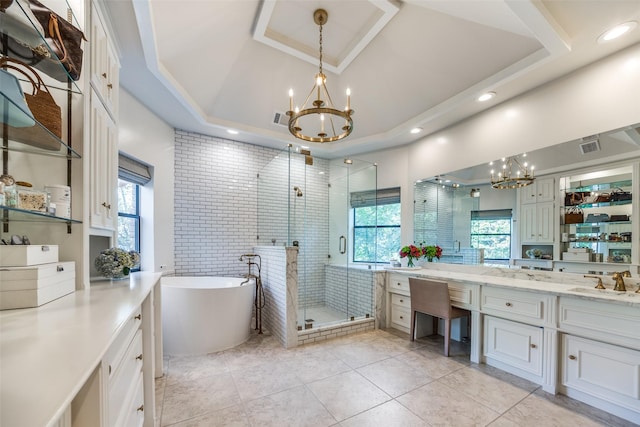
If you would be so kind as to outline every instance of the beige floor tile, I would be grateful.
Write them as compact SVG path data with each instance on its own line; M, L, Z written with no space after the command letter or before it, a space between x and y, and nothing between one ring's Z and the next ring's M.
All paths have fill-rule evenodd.
M162 411L161 424L164 426L189 419L216 410L240 404L240 398L233 379L229 373L197 379L166 386Z
M241 398L245 402L262 397L301 385L303 383L285 363L265 363L248 369L232 371L232 375Z
M246 410L252 425L263 427L322 427L335 425L337 421L324 407L311 391L303 385L245 403Z
M461 362L453 358L448 358L444 356L420 349L401 354L395 357L397 359L405 363L418 372L422 372L435 379L440 378L451 373L469 366L469 362Z
M216 411L181 422L174 424L170 427L250 427L251 425L242 405L237 405Z
M511 421L522 427L537 427L541 426L550 427L562 427L571 426L590 427L603 426L607 424L597 422L590 418L553 403L533 394L523 400L503 415L506 420Z
M221 374L227 372L226 362L223 353L213 353L209 354L196 356L188 356L172 357L169 364L166 377L167 385L172 385L179 382L188 381L208 376Z
M528 389L519 388L507 382L495 378L478 370L467 367L466 368L458 370L439 379L438 382L442 383L460 392L499 413L503 413L523 399L531 393L538 387L532 383Z
M166 377L155 378L155 403L156 421L157 421L156 425L158 425L161 418L163 403L164 399L164 395L166 384Z
M302 382L306 384L315 381L330 377L337 374L350 371L350 367L331 353L325 352L316 352L306 354L302 354L295 358L290 360L288 364L292 370Z
M432 426L484 426L498 418L500 414L473 400L461 398L459 391L438 382L433 382L397 398L397 401Z
M372 337L368 337L353 343L346 343L331 350L333 354L349 366L354 369L392 357L409 351L398 344L384 338Z
M385 360L362 367L356 370L392 397L396 397L415 389L434 380L423 372L414 369L405 363L395 358L385 359Z
M345 373L321 380L306 385L334 417L339 421L374 407L391 399L389 396L358 373L354 371Z
M374 426L395 427L428 427L428 424L426 423L417 416L394 400L382 404L341 422L340 427L370 427Z

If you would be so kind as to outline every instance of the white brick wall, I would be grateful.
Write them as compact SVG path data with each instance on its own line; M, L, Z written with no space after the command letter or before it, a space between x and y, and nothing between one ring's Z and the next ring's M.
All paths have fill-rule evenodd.
M343 266L326 265L325 269L326 275L326 306L342 312L347 316L363 317L368 313L372 318L375 314L374 287L374 272L371 270L367 270L356 268L347 268Z
M249 252L257 242L257 206L256 193L257 173L278 154L278 150L217 138L176 129L175 138L175 222L174 230L175 252L175 269L177 275L211 276L237 276L247 273L247 266L238 261L239 255Z

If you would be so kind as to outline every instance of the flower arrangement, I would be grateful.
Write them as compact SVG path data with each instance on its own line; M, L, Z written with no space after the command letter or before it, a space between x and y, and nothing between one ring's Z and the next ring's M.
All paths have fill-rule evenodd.
M408 257L408 266L413 268L414 264L414 259L418 259L423 256L423 252L422 248L414 245L409 245L401 248L399 254L400 258Z
M136 267L140 261L140 255L135 251L128 251L118 248L111 248L101 251L100 253L96 258L94 264L98 273L105 277L117 279L124 278L128 276L132 268Z
M434 257L438 259L440 259L440 258L442 254L442 249L440 246L436 245L428 245L422 247L423 252L425 259L426 257L429 262L432 262Z

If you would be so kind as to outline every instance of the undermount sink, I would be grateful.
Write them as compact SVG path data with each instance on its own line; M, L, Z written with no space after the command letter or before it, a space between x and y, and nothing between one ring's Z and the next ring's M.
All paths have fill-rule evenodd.
M568 291L594 295L620 296L633 297L639 296L640 298L640 294L635 293L635 289L633 290L628 290L624 292L615 291L610 289L601 289L581 287L576 288L568 289Z

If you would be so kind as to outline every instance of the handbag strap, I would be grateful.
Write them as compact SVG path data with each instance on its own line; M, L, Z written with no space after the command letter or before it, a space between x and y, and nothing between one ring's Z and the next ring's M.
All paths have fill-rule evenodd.
M51 13L49 19L48 31L54 42L62 54L62 58L57 58L63 63L67 61L68 54L60 32L57 16Z
M15 70L27 78L31 83L33 87L32 95L34 95L39 91L43 91L49 92L46 85L37 71L31 67L27 64L21 61L14 58L6 57L2 57L0 60L0 66L8 68ZM20 68L10 63L14 63L20 65L30 71L35 77L35 79L21 68Z

